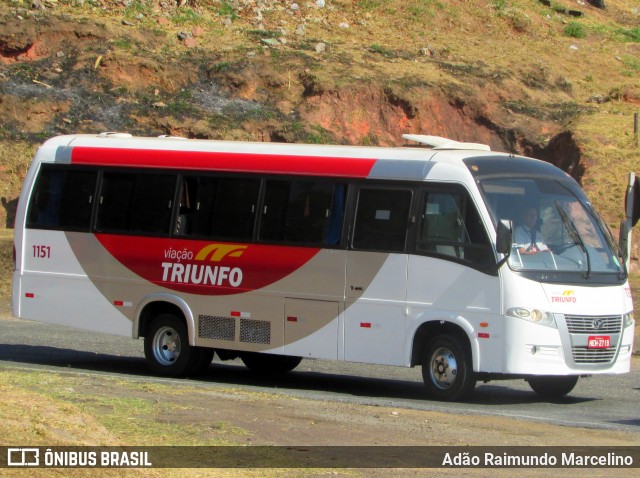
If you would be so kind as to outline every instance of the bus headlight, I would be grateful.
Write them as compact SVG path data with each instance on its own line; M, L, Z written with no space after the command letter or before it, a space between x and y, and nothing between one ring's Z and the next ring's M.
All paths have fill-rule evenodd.
M508 308L506 315L512 317L523 319L538 324L550 327L557 328L554 316L552 313L535 309L531 309L522 307Z
M629 312L629 313L624 314L624 327L626 328L634 325L634 317L633 312Z

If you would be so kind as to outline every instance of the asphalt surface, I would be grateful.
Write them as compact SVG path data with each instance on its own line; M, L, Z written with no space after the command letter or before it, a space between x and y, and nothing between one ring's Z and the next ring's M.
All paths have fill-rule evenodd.
M478 384L474 397L465 403L444 403L426 399L420 368L410 369L305 359L294 372L281 377L262 377L250 372L239 361L219 362L217 356L210 369L198 379L190 379L188 384L206 387L232 386L239 389L276 393L325 401L334 401L453 413L508 417L578 427L618 430L640 433L640 358L634 358L631 374L596 376L581 379L571 394L552 402L540 399L522 379ZM0 304L0 367L22 367L95 374L124 375L141 381L170 382L174 380L155 377L149 372L144 358L142 341L93 333L52 325L14 319L10 317L8 304Z

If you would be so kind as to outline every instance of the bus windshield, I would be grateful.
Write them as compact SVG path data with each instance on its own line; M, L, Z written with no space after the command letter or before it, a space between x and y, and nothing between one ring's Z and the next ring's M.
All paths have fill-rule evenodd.
M550 271L580 273L587 279L596 274L624 274L624 269L618 257L617 250L609 231L577 186L571 183L553 178L495 177L480 180L480 185L494 221L506 219L513 222L513 238L512 251L507 263L512 269L520 271Z

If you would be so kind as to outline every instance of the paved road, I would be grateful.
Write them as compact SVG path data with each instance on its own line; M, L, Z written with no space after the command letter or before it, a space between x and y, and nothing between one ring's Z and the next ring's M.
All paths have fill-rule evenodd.
M216 362L195 384L206 387L233 386L241 389L273 392L328 401L336 401L456 413L519 418L580 427L623 430L640 434L640 359L634 359L633 372L624 375L583 378L570 395L552 403L539 399L522 380L517 380L479 384L473 399L466 403L442 403L425 399L420 370L312 360L304 360L294 373L278 378L264 378L251 373L238 362ZM13 366L71 370L102 374L125 374L141 380L160 380L150 375L143 357L142 341L80 331L67 328L7 318L6 307L0 307L0 367Z

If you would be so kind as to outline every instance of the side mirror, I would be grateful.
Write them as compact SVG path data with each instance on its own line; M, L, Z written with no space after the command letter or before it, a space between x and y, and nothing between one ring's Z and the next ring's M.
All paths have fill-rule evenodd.
M625 196L625 217L620 226L619 241L619 247L628 271L630 264L631 231L640 219L640 178L633 173L630 173Z
M496 249L498 253L504 254L508 256L511 253L513 240L512 239L512 225L511 221L503 219L499 221L497 226L496 243Z
M631 172L629 175L629 181L625 197L625 213L627 219L630 219L631 223L631 227L634 227L640 219L640 177Z

